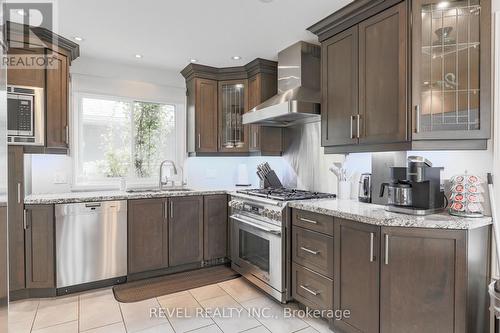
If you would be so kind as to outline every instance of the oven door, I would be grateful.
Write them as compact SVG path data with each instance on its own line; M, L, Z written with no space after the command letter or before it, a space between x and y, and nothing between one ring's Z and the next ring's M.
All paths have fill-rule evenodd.
M282 269L282 241L281 228L245 215L239 214L235 214L231 216L231 258L236 269L240 273L245 276L251 275L279 292L283 292Z

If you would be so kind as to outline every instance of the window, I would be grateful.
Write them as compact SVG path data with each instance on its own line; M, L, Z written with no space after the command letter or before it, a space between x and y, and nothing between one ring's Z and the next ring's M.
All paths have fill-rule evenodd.
M120 178L125 177L129 183L152 184L158 181L159 166L162 160L169 159L176 161L177 151L176 106L172 104L164 104L90 95L82 95L77 97L78 101L78 118L75 122L76 131L75 150L75 186L110 185L117 185Z

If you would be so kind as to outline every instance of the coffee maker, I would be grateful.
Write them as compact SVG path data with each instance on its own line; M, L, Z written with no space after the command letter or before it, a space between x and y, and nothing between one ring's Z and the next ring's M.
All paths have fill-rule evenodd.
M445 197L444 192L441 188L441 175L442 167L433 167L431 161L419 156L409 156L407 163L407 167L391 167L391 183L382 183L379 195L382 197L386 189L388 193L388 202L385 210L395 212L416 215L428 215L439 211L445 208Z

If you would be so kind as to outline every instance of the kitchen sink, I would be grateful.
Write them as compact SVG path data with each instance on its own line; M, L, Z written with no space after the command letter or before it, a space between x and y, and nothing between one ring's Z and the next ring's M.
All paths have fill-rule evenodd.
M172 192L187 191L191 191L193 190L189 188L173 187L171 188L165 187L162 189L156 188L140 189L142 188L127 189L126 192L131 193L142 193L146 192L147 193L166 192Z
M193 191L192 189L186 188L168 188L161 190L164 191L169 192L182 191Z

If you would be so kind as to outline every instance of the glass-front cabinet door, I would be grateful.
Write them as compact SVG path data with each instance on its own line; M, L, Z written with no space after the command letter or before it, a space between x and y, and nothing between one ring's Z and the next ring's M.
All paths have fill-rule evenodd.
M459 1L415 0L413 4L413 54L412 89L413 111L413 140L426 139L446 140L469 139L485 139L490 137L490 122L491 110L490 95L491 75L489 54L490 50L489 43L490 34L489 15L490 0L465 0Z
M242 118L243 114L248 111L248 85L247 80L233 80L229 81L219 81L219 151L226 152L248 152L248 126L243 125Z

